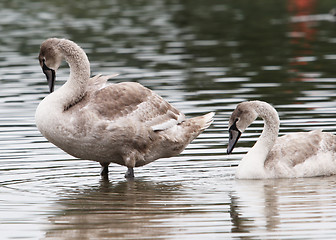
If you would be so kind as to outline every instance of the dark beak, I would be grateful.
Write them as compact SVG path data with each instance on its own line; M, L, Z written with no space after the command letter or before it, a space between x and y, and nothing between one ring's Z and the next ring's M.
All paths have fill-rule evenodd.
M51 69L44 64L46 63L43 63L43 67L42 68L43 72L46 76L49 88L50 93L52 93L54 90L54 85L56 76L55 75L55 71L52 69Z
M231 154L231 153L233 150L237 142L241 135L241 132L237 129L236 125L236 121L229 129L229 141L227 150L227 154Z

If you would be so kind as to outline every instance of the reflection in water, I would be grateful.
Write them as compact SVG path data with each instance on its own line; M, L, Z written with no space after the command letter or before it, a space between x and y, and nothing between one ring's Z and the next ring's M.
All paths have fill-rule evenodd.
M312 237L322 235L325 227L336 219L333 213L334 208L328 208L331 202L335 202L336 196L333 190L335 185L336 177L331 177L298 179L258 180L237 180L233 191L231 194L231 206L230 213L233 225L232 233L250 233L250 236L258 236L261 238L272 235L272 231L285 236L292 236L292 231L306 231L307 236L312 233ZM310 223L308 227L303 224Z
M276 187L268 182L270 180L260 180L253 181L241 180L237 180L235 185L236 187L234 191L231 195L231 213L232 219L234 226L232 230L234 232L252 232L259 228L265 228L269 231L273 230L279 222L278 205L278 197L276 193ZM264 219L266 222L258 220L258 217Z
M0 187L0 232L4 238L39 239L41 235L48 239L120 236L124 238L157 237L176 239L242 239L276 239L281 237L307 239L334 238L336 231L334 226L336 213L333 178L322 178L273 182L269 181L242 182L233 180L235 167L263 128L261 122L248 129L236 154L228 156L224 153L228 137L227 126L228 118L237 103L246 100L260 99L273 104L279 112L281 120L280 134L322 128L328 131L335 131L336 114L335 19L330 19L329 12L335 5L334 1L298 0L276 1L211 0L203 1L154 0L140 1L108 0L92 1L38 0L0 1L0 85ZM140 179L129 183L122 178L123 168L115 165L110 175L111 182L97 183L99 166L93 162L73 159L46 141L36 129L34 115L37 104L48 94L45 79L38 64L37 56L41 42L51 36L69 38L83 46L89 57L93 74L121 74L111 82L136 81L152 89L191 117L210 110L216 112L215 123L178 157L160 160L136 171ZM61 66L58 72L58 85L68 76L68 68Z
M178 196L181 185L173 183L154 183L146 181L136 180L123 181L115 184L106 180L102 180L99 186L86 189L82 191L66 193L67 197L62 197L57 203L59 209L57 214L49 219L51 225L46 234L46 239L50 238L75 239L93 239L106 238L110 239L121 238L132 238L136 239L138 235L143 238L147 238L166 235L169 229L165 226L160 227L160 223L179 212Z
M305 74L300 72L300 70L295 66L303 66L309 64L307 63L316 60L316 55L313 51L313 46L316 35L316 21L313 20L309 21L295 21L295 19L300 19L300 17L310 16L314 13L316 6L316 0L309 0L305 1L299 0L288 0L288 9L292 16L292 20L290 24L291 31L289 35L290 39L290 44L293 45L293 58L290 63L292 67L291 72L295 74L294 81L300 81L304 78L309 77Z

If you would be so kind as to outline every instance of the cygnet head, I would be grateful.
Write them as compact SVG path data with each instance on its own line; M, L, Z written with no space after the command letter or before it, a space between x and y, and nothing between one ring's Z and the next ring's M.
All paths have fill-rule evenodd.
M53 92L56 76L55 72L59 67L62 61L62 55L59 51L57 47L58 44L60 43L61 39L54 38L50 38L45 41L41 44L39 58L40 65L47 79L50 92Z
M252 106L254 102L244 102L239 104L238 104L236 108L231 115L230 119L229 120L229 142L227 150L227 153L230 154L233 150L237 142L241 135L246 129L258 116L257 112L255 110Z

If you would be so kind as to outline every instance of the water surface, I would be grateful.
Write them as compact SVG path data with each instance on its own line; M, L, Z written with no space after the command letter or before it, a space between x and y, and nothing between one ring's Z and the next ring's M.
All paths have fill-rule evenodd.
M91 1L84 3L60 0L43 0L33 1L14 0L0 3L0 114L0 231L3 239L246 239L333 239L335 235L336 209L335 176L318 178L246 181L235 180L234 174L239 161L260 135L263 123L259 120L245 132L233 154L226 155L228 117L240 101L259 99L269 102L278 110L281 120L280 134L317 129L335 133L336 93L335 19L328 12L335 6L333 1L282 1L222 1L216 0L200 1L155 0L141 1ZM130 182L122 177L126 168L116 165L110 166L109 181L100 180L98 163L75 159L51 144L39 133L35 125L34 115L37 105L48 93L48 88L37 59L40 44L44 39L54 36L72 39L84 48L91 62L92 75L120 73L112 82L136 81L154 90L190 117L216 111L215 123L194 141L180 156L160 160L135 170L136 179ZM57 72L57 88L68 78L69 70L65 63Z

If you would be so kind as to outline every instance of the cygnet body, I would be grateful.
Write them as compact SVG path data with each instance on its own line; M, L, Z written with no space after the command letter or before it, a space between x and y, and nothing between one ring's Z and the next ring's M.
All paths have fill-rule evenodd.
M278 137L280 122L277 112L270 104L260 101L250 101L238 104L231 116L229 122L229 143L227 151L229 155L234 148L240 136L245 130L257 117L261 117L264 121L264 128L261 135L255 144L242 159L236 171L236 178L243 179L283 178L326 176L336 174L336 136L330 133L315 130L310 132L303 132L293 133Z
M116 163L128 167L125 177L134 178L133 168L147 164L159 158L176 156L184 150L187 145L212 123L214 113L209 113L203 116L186 119L184 115L154 92L138 83L132 82L126 82L114 84L106 83L110 76L97 76L90 78L90 64L85 52L74 42L64 39L51 38L42 43L39 56L40 64L47 78L51 94L43 99L36 110L36 124L41 133L51 142L69 154L78 158L97 161L102 165L101 175L107 176L109 163ZM70 65L70 76L66 83L54 92L55 73L63 59Z

